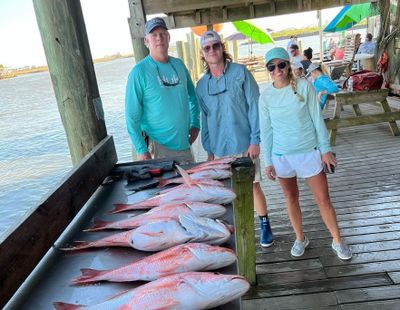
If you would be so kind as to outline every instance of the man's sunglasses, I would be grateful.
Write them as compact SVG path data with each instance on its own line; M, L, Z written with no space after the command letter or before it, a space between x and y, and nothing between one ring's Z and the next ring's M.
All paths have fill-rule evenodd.
M211 49L216 50L217 50L221 47L221 43L213 43L215 44L205 46L202 48L205 53L208 53Z
M281 62L276 65L275 64L271 64L267 65L267 69L269 72L273 72L275 69L277 67L282 70L289 64L286 62Z

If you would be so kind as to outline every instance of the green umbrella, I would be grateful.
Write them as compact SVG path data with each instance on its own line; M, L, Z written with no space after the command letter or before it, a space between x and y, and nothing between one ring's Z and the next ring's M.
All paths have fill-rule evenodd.
M368 17L374 16L379 14L379 10L377 6L373 5L370 3L361 3L363 4L351 5L351 6L345 13L338 22L337 24L338 28L346 27L348 24L351 27Z
M251 40L261 44L274 43L274 41L270 35L252 24L248 22L244 21L234 21L233 24L238 31L246 36L251 39Z
M379 10L378 6L370 3L361 3L363 4L351 5L345 6L332 21L328 24L324 30L324 32L330 32L343 31L352 27L364 19L372 16L379 15Z

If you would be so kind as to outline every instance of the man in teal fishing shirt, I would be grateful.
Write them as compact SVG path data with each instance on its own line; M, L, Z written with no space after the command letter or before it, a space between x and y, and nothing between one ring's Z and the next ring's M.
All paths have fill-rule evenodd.
M146 160L154 158L179 157L185 162L193 162L193 156L189 146L195 141L198 135L200 126L199 115L199 109L192 80L187 69L181 60L168 55L170 35L163 19L158 17L148 21L145 26L145 44L149 49L149 55L135 65L129 75L126 88L125 107L127 129L139 160ZM149 138L146 142L142 133Z
M202 59L206 72L197 85L196 90L202 114L202 145L208 153L208 160L213 160L215 156L219 157L228 156L249 156L254 162L256 171L255 180L253 186L254 206L260 219L260 243L264 248L272 245L274 240L267 213L266 199L260 185L261 177L260 161L259 157L260 151L260 134L258 108L259 88L254 78L245 66L231 62L231 56L227 53L219 35L213 31L207 31L201 37Z

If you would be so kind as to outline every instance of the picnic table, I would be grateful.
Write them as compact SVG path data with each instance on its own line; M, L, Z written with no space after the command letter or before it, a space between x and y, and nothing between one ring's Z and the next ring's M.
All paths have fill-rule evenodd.
M392 111L387 101L389 90L387 89L380 89L378 90L356 91L342 91L333 95L335 106L334 106L332 118L325 119L326 126L329 131L329 136L331 145L336 145L336 136L338 128L378 123L384 122L388 122L391 132L393 136L399 136L400 132L395 120L400 120L400 111ZM380 112L372 114L363 114L360 108L360 104L372 104L382 108L383 112ZM345 105L351 105L354 115L353 117L346 117L342 118L341 114Z

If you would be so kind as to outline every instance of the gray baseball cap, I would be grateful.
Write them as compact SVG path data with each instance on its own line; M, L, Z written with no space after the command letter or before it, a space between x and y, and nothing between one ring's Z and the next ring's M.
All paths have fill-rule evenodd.
M320 68L320 64L316 63L311 63L308 68L307 71L307 72L306 76L308 77L311 73L313 71Z
M146 36L152 32L152 30L156 28L157 27L161 27L167 30L168 30L167 26L164 20L160 17L156 17L156 18L151 19L145 23L145 36Z

